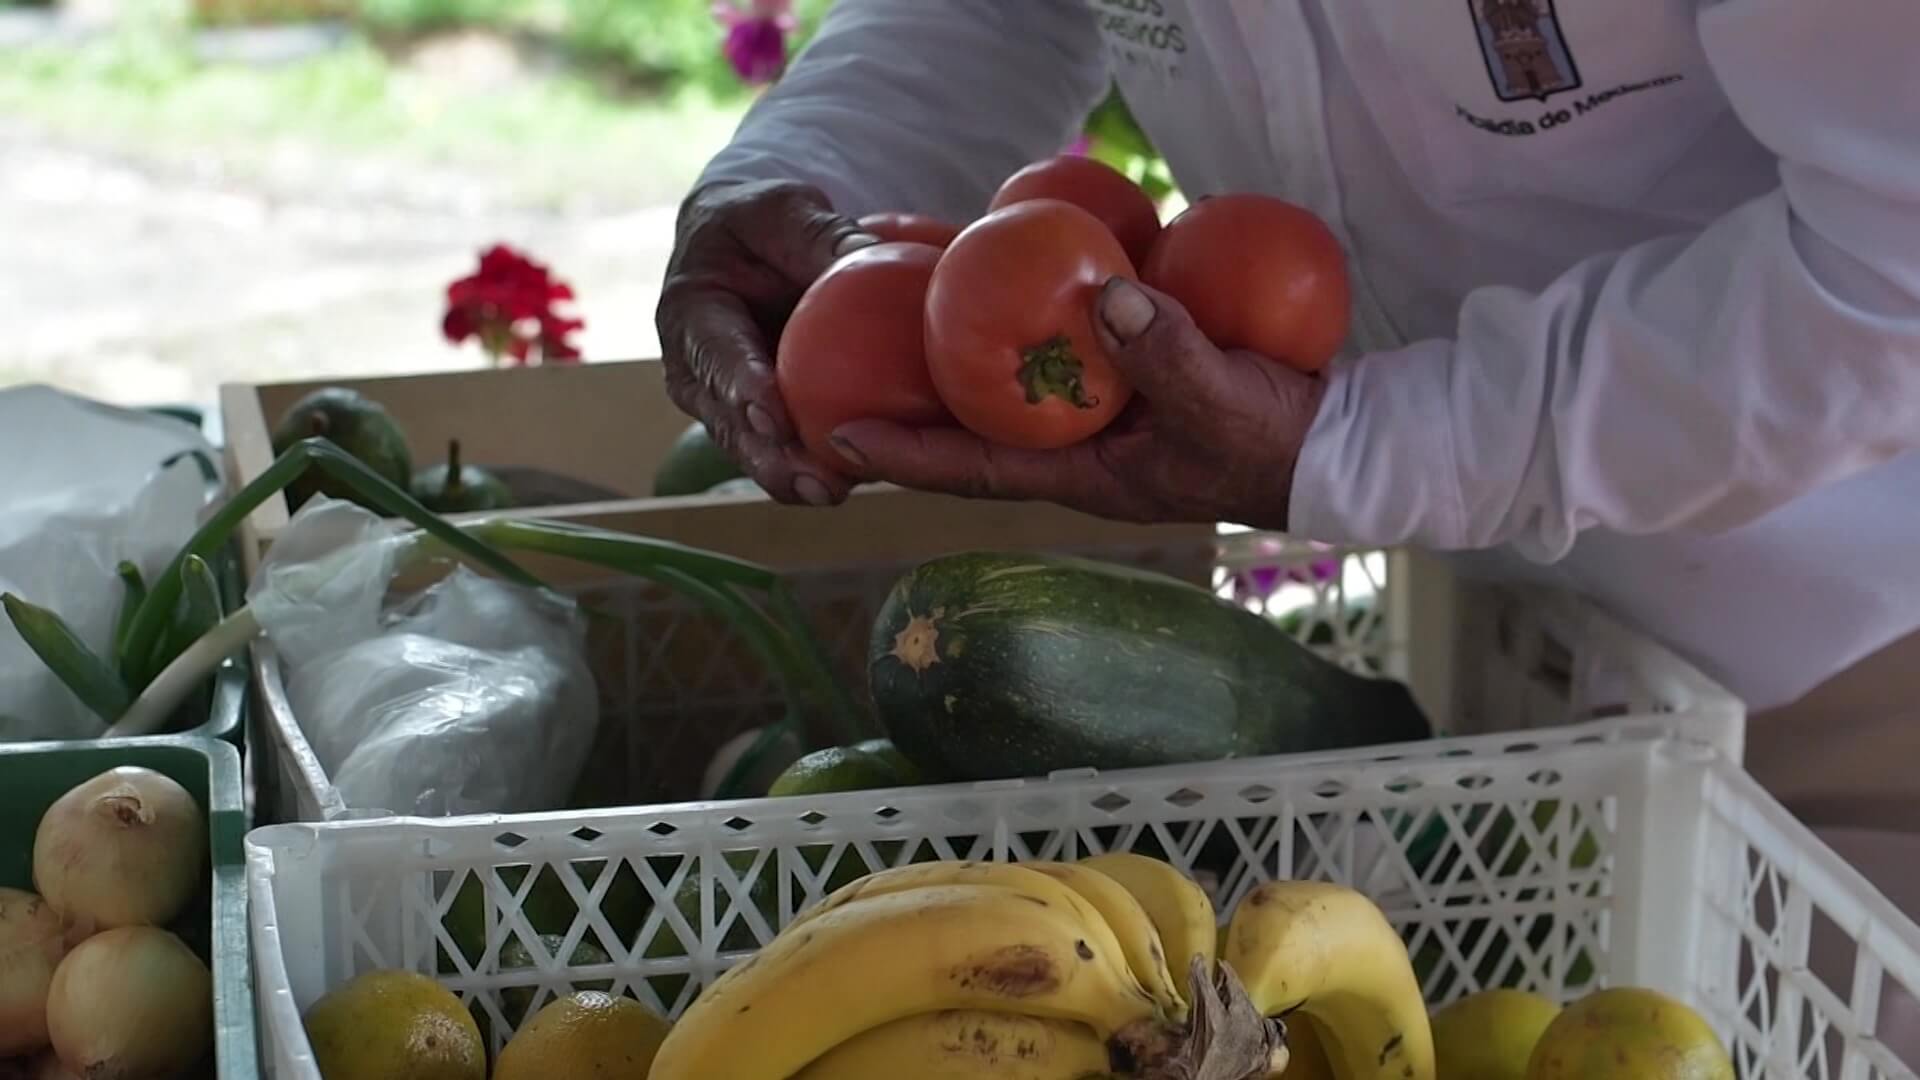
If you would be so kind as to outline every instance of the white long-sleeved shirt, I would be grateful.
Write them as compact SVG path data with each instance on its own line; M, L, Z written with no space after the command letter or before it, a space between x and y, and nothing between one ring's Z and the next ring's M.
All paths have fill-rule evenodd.
M1259 190L1304 204L1326 218L1348 247L1355 284L1353 349L1336 363L1293 481L1293 531L1322 540L1421 545L1577 590L1688 655L1759 709L1791 701L1848 664L1920 626L1920 62L1920 4L1910 0L924 0L838 0L820 35L709 168L708 179L792 176L818 183L843 210L916 209L967 220L1012 169L1060 148L1113 77L1188 195Z

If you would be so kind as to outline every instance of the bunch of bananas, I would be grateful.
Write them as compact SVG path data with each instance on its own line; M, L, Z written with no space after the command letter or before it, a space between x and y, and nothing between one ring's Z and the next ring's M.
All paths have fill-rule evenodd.
M1084 1080L1095 1077L1261 1079L1279 1075L1287 1063L1283 1024L1266 1018L1308 1014L1338 1080L1434 1080L1432 1039L1418 985L1400 937L1371 902L1348 888L1309 882L1275 882L1248 893L1222 936L1207 893L1175 867L1147 856L1113 853L1076 862L940 862L881 871L846 885L794 920L770 945L717 978L674 1026L654 1061L650 1080L954 1080L988 1076L1009 1080Z

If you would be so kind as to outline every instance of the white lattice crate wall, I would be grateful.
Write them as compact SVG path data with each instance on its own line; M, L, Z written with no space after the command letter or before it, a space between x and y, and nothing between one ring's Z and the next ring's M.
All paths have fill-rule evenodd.
M248 846L262 1039L275 1076L314 1078L298 1015L325 991L372 967L402 967L436 974L484 1018L496 1046L511 1030L502 991L532 991L532 1008L576 986L610 987L677 1016L703 984L765 942L796 913L857 872L931 858L1069 858L1113 848L1148 851L1187 868L1208 886L1223 914L1261 879L1316 876L1365 888L1403 931L1433 1005L1490 985L1518 985L1568 999L1602 984L1653 985L1696 1004L1728 1040L1742 1077L1913 1078L1920 1050L1901 1060L1876 1031L1882 1005L1920 987L1920 932L1737 768L1739 710L1678 661L1572 604L1508 597L1475 621L1506 641L1452 649L1481 670L1457 673L1490 728L1544 727L1354 752L879 792L450 821L366 821L276 826L254 832ZM556 950L540 945L523 904L545 877L577 907ZM446 926L456 897L478 886L485 926L467 957ZM611 962L573 968L561 963L583 941L599 945ZM533 968L501 970L500 949L514 938L532 954ZM1822 931L1842 943L1840 970L1808 951ZM1553 643L1524 640L1552 626L1577 631ZM1561 721L1626 711L1616 719L1562 725Z

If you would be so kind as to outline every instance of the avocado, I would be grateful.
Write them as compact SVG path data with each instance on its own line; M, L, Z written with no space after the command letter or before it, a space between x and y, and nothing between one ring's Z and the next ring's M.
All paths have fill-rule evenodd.
M721 484L742 477L741 470L712 439L705 426L697 421L685 429L672 445L656 470L653 494L657 497L689 495L704 493Z
M309 437L323 437L402 490L408 490L412 476L412 464L407 442L398 424L383 406L354 390L336 387L317 390L300 399L283 415L272 433L272 448L276 457L283 455L297 443ZM290 483L285 492L290 509L296 509L317 493L353 501L360 501L345 484L313 467Z
M483 468L461 463L460 442L450 439L446 462L423 469L412 477L411 488L414 498L438 515L507 509L514 505L513 494L504 482Z

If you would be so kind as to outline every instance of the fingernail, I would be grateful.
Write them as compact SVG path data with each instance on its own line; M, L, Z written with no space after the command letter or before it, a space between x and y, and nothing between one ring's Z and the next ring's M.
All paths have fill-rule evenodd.
M831 499L825 486L812 476L803 474L797 477L794 485L796 494L804 501L814 506L827 506Z
M747 415L750 425L759 435L772 437L777 431L773 418L763 407L757 404L752 404L747 407Z
M1150 298L1130 281L1117 276L1109 279L1103 290L1100 304L1101 316L1109 331L1123 344L1146 332L1158 313Z
M864 470L868 464L866 456L862 453L848 441L838 436L831 436L829 440L834 449L856 467Z
M853 232L842 237L837 243L834 249L835 256L842 256L866 246L870 246L878 241L878 237L864 232Z

